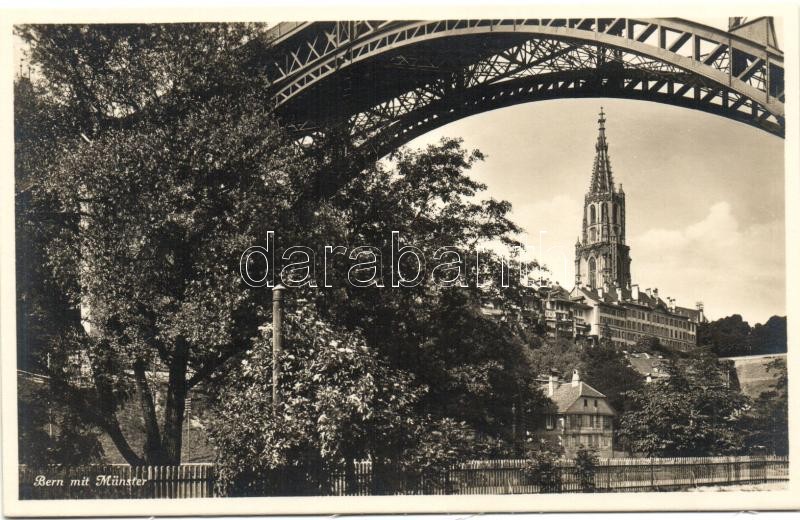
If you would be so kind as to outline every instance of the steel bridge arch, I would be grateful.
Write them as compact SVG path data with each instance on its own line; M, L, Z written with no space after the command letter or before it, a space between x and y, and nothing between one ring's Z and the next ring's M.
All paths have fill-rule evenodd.
M563 97L613 97L645 100L698 109L745 123L779 136L784 136L783 55L773 41L755 42L737 33L718 30L686 20L674 19L591 18L577 19L385 21L316 22L278 25L268 34L269 58L260 64L269 84L269 100L300 137L312 138L335 126L348 128L355 142L381 155L423 133L463 117L513 104Z

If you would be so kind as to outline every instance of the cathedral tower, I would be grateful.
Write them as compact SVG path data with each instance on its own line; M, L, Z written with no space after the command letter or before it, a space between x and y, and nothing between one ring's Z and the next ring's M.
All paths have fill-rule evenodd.
M575 246L575 262L576 284L593 289L603 288L609 290L616 288L629 288L631 282L629 248L625 243L625 195L620 185L618 191L614 185L605 132L605 114L601 108L598 121L599 131L590 187L585 196L583 217L582 234Z

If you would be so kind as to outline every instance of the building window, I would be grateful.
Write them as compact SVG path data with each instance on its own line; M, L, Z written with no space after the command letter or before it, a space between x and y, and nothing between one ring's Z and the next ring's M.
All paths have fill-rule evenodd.
M588 399L584 399L584 407L588 407Z
M546 430L550 430L554 429L554 418L552 415L548 414L547 416L546 414Z
M594 205L590 205L590 224L595 224L596 222L596 210Z

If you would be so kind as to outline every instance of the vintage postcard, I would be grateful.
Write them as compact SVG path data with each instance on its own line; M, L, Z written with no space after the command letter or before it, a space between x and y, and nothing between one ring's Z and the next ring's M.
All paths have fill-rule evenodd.
M7 11L3 13L3 87L2 394L4 514L41 516L772 509L798 508L796 453L795 363L798 298L798 13L797 6L663 7L454 6L284 7L241 9Z

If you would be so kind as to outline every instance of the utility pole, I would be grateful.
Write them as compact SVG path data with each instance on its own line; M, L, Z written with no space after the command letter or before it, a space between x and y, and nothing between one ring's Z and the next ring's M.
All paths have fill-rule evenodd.
M283 321L283 300L285 287L279 284L272 289L273 297L273 337L272 360L272 399L273 417L277 417L278 409L280 398L278 388L280 377L280 365L279 361L283 346L283 337L282 333Z
M48 391L48 434L51 440L53 437L53 428L52 405L52 386ZM50 354L49 351L46 355L46 362L47 366L48 378L50 373Z

